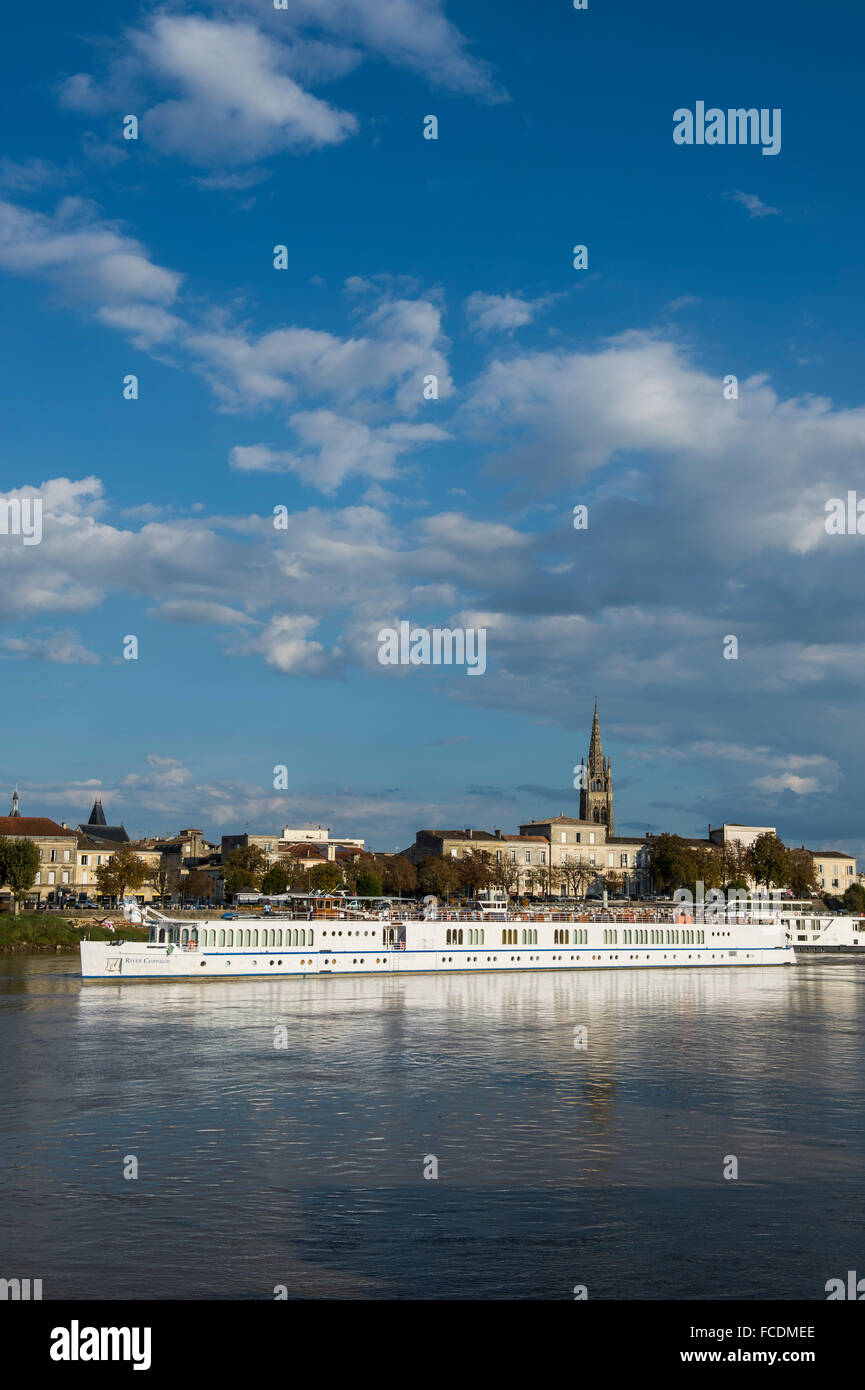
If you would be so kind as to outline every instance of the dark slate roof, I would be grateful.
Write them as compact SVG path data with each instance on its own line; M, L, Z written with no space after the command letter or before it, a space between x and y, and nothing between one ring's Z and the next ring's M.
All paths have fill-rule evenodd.
M106 821L100 798L96 797L89 819L88 825L93 826L106 826Z
M88 822L77 827L80 832L87 834L92 840L114 843L129 843L129 838L128 834L123 826L107 826L104 822L100 824Z

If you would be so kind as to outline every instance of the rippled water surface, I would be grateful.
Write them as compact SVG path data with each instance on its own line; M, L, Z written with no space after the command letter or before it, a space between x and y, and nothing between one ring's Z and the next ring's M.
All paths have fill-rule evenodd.
M80 985L72 958L0 956L0 1042L4 1061L0 1123L0 1277L42 1278L45 1298L272 1298L278 1284L292 1297L569 1299L578 1283L594 1298L825 1298L825 1280L865 1266L863 960L812 960L787 968L469 977ZM138 1180L123 1179L125 1157L138 1159ZM574 1028L588 1027L588 1048L574 1048ZM729 1155L738 1161L738 1180L722 1176Z

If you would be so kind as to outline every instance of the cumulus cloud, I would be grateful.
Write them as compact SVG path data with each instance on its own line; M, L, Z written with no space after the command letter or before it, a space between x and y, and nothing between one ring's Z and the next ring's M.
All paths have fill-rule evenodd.
M378 427L373 427L322 408L316 411L298 412L290 417L289 423L307 452L275 451L266 445L238 446L231 451L231 467L237 471L293 472L304 482L329 495L350 475L355 474L381 480L394 477L400 456L426 443L443 442L449 437L444 430L432 424L417 425L401 422Z
M358 117L309 92L309 85L342 77L370 54L422 74L440 86L486 100L503 99L487 65L469 54L466 40L444 16L437 0L323 0L291 0L284 11L236 0L219 18L159 11L138 28L128 29L102 79L87 73L74 73L61 85L60 100L65 107L92 116L134 103L142 108L142 126L152 147L199 165L221 167L254 162L285 150L317 148L337 144L358 133Z
M136 299L166 304L175 298L181 279L180 275L152 263L138 242L121 232L116 224L101 221L94 206L78 198L66 198L59 204L53 218L4 201L0 203L0 267L13 273L55 277L67 272L64 283L68 289L72 281L89 297L112 304Z
M261 334L221 327L188 334L187 346L224 405L231 408L292 403L302 391L312 397L328 396L345 405L387 392L399 410L414 412L423 404L423 378L430 373L438 377L439 397L447 397L451 388L440 309L429 300L386 300L373 308L364 318L362 334L345 339L324 331L292 326Z

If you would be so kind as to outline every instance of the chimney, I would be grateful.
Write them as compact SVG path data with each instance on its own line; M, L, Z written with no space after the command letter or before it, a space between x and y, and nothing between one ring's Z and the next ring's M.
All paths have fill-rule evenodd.
M465 828L465 833L467 838L470 839L472 838L472 828Z

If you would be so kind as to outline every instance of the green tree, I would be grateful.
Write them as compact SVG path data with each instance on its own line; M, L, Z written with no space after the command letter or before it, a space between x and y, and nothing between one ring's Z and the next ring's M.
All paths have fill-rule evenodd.
M480 890L489 886L492 875L492 868L488 854L472 848L463 856L456 861L460 886L470 897L476 897Z
M418 882L419 890L423 895L431 894L439 898L447 900L457 891L460 881L456 860L448 856L429 855L424 858L418 867Z
M369 869L365 869L357 876L355 892L359 895L365 897L381 897L384 891L382 882L375 872Z
M121 899L129 889L134 892L147 881L150 870L148 864L136 854L130 845L122 844L111 855L107 862L96 869L96 876L100 892L114 899Z
M401 896L415 893L417 888L418 878L416 867L404 855L377 856L376 867L380 874L384 893L389 896Z
M17 839L3 838L0 842L0 885L7 885L12 891L15 915L19 911L21 901L32 886L40 866L40 858L37 846L30 840L21 838Z
M846 909L857 916L865 915L865 888L860 884L856 883L849 886L843 894L842 901Z
M240 892L260 889L265 870L266 861L263 853L256 845L238 846L228 857L225 863L224 883L226 896L231 897Z
M261 891L267 895L278 895L287 892L290 876L288 870L282 862L272 866L264 875L261 885Z
M691 849L680 836L665 833L652 838L648 852L650 873L657 891L664 893L671 893L682 887L695 884L698 877L696 859Z
M817 886L814 868L814 862L810 852L803 847L788 851L790 869L789 876L789 885L796 898L810 898L817 890Z
M342 868L336 863L332 861L326 861L315 865L309 873L310 888L327 892L333 892L343 887L344 881Z
M790 878L790 863L789 852L778 836L769 831L757 837L750 847L749 854L751 873L757 883L764 883L767 889L773 886L782 887L788 885Z

